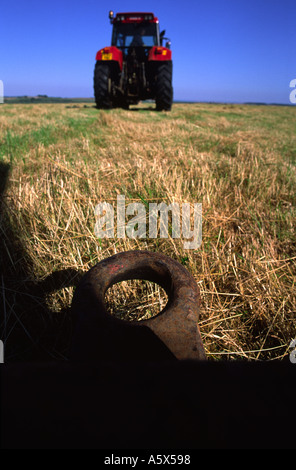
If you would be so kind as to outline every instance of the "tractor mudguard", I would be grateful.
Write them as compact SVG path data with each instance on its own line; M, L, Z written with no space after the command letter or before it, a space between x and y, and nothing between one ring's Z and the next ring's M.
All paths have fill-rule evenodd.
M121 50L114 46L110 46L99 50L96 55L96 61L112 62L116 62L120 65L119 66L121 72L123 65L123 54Z
M165 47L159 46L154 46L150 49L148 57L148 61L171 61L172 59L172 51L169 49Z

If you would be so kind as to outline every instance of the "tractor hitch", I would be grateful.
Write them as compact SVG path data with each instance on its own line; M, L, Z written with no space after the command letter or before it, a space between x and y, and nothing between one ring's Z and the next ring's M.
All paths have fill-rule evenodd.
M184 359L205 360L206 357L198 325L200 301L200 292L195 280L189 272L178 262L162 254L146 251L130 251L119 253L100 262L87 272L81 280L75 292L71 308L76 322L76 327L71 348L70 359L77 361L118 360L128 361L141 360L151 361L156 360L180 360ZM132 279L139 279L154 282L163 287L168 296L168 302L164 309L155 317L137 322L118 319L108 313L105 301L105 294L109 287L119 282Z

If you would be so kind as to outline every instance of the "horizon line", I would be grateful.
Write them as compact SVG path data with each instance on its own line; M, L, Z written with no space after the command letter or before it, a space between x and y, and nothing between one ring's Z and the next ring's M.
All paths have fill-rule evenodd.
M293 103L279 103L273 102L239 101L220 101L204 100L206 101L198 100L173 100L173 103L189 103L196 104L200 103L213 104L227 104L250 105L256 105L277 106L293 106ZM25 99L46 100L48 99L65 100L69 101L74 100L84 100L96 102L95 101L94 97L70 97L54 96L42 95L16 95L4 96L4 104L6 99L21 99L21 98ZM140 100L140 102L153 102L153 100Z

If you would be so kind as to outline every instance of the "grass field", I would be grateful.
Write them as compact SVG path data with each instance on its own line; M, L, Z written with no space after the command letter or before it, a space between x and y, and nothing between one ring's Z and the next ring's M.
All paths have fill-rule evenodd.
M175 104L170 113L156 113L151 104L141 104L128 111L117 109L100 112L90 104L5 104L0 107L0 176L1 210L0 260L2 273L0 283L2 315L0 337L5 341L6 361L33 359L62 359L66 358L72 331L72 321L69 310L74 289L81 274L99 261L117 252L132 249L147 249L164 253L182 263L194 276L200 288L202 299L200 328L208 359L270 360L287 357L289 344L296 335L296 239L295 235L296 141L296 107L207 104ZM184 250L182 239L96 239L94 232L95 219L94 208L101 201L115 203L117 194L125 194L127 204L138 201L147 205L151 202L198 202L203 204L203 242L199 250ZM134 281L112 287L113 293L109 297L110 309L118 315L124 310L130 319L152 314L165 304L164 292L153 284Z

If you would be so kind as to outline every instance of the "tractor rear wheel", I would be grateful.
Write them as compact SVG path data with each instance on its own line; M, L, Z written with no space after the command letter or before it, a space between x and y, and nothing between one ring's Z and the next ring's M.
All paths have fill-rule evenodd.
M168 111L171 110L172 104L173 95L172 78L172 63L173 62L169 61L158 64L156 73L155 92L156 110L160 111L164 110Z
M108 109L112 108L111 90L112 86L111 74L111 70L108 64L102 63L99 61L97 61L95 66L94 77L94 91L97 108L102 109Z

